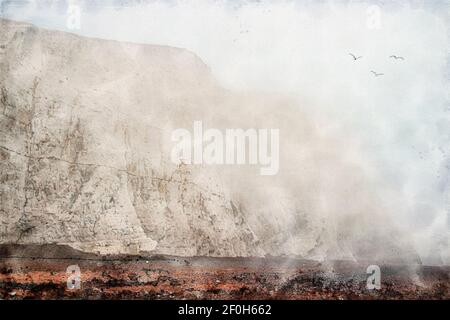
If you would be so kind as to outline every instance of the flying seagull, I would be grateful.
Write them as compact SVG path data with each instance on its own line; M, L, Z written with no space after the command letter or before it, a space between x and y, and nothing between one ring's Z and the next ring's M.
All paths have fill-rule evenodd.
M362 58L362 56L358 56L358 57L351 53L349 53L350 57L351 55L354 60L355 61L361 58Z
M404 57L393 55L391 55L390 58L394 58L396 60L401 59L399 60L404 60Z
M373 73L375 77L381 76L385 74L381 73L378 73L372 70L371 73Z

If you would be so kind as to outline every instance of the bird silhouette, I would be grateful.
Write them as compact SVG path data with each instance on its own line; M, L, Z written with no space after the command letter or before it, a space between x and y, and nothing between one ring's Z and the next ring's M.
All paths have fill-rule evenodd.
M354 61L355 61L361 58L362 58L362 56L358 56L358 57L351 53L349 53L350 57L351 55Z
M375 77L381 76L385 74L381 73L378 73L372 70L373 71L369 71L374 74Z
M398 59L403 60L404 60L404 57L393 55L391 55L390 58L394 58L396 60L400 60Z

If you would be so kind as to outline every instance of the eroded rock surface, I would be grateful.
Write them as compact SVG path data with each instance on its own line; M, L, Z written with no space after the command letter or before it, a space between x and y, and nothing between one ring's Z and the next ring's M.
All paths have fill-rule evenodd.
M0 146L1 198L1 242L32 243L63 243L88 251L97 251L102 253L150 251L156 249L162 252L189 255L238 255L255 254L254 237L228 197L209 181L199 181L183 166L177 167L168 161L169 154L162 144L162 136L170 133L172 109L191 104L201 96L203 91L214 87L208 68L189 51L175 48L132 44L83 38L65 33L39 29L29 25L2 20L0 40L1 134Z

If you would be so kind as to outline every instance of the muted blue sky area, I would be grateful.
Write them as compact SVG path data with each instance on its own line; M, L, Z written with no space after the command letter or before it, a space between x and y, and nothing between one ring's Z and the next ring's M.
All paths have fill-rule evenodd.
M119 10L128 7L134 7L149 4L156 2L155 0L77 0L49 0L45 1L39 0L0 0L0 14L5 18L13 18L21 15L24 9L31 6L36 9L25 17L26 21L34 23L41 26L52 27L59 29L64 29L65 25L64 16L67 12L67 8L71 3L80 5L83 11L90 13L98 13L107 8L109 9L113 8ZM400 6L408 5L414 8L425 8L432 11L437 14L441 14L445 16L450 16L450 0L400 0L396 1L388 0L336 0L332 1L328 0L270 0L265 1L251 0L242 1L236 0L230 0L226 1L216 1L227 6L230 10L240 8L249 4L256 4L263 5L267 3L273 4L290 2L295 3L300 6L317 6L329 4L343 5L364 4L374 4L390 10L394 10ZM180 1L174 0L164 0L165 4L175 5ZM46 10L51 10L53 15L46 15ZM61 15L60 19L54 17L54 13Z

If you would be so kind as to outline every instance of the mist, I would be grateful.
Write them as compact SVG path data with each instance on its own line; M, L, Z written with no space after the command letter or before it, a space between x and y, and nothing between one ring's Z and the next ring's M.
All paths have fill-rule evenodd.
M80 29L69 28L67 22L67 2L31 2L27 6L10 4L2 1L2 17L29 22L41 27L71 32L90 37L140 43L156 44L185 48L194 53L208 66L222 88L246 95L276 96L277 103L265 109L254 100L246 106L217 111L213 105L203 115L212 127L224 127L229 124L240 127L280 128L281 160L279 175L271 180L254 176L252 171L228 168L223 173L234 198L238 198L250 221L256 225L270 224L274 227L267 233L262 232L257 236L264 241L274 229L283 234L288 226L295 226L306 218L308 227L286 233L293 236L279 239L280 246L291 253L318 259L351 258L365 249L357 246L360 239L374 238L369 251L373 258L383 257L388 246L382 239L393 240L406 255L418 255L424 264L450 264L450 113L449 94L450 10L444 1L342 2L282 1L271 2L193 1L130 1L120 5L115 2L71 2L81 7ZM317 235L326 246L316 250L305 244L316 241ZM355 62L348 53L363 57ZM338 248L336 257L331 255L335 243ZM391 55L403 56L404 60L391 59ZM384 74L375 78L372 70ZM235 105L246 103L242 98Z

